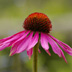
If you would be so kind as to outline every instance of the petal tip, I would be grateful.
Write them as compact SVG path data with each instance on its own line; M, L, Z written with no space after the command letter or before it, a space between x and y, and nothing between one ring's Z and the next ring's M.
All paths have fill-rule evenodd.
M29 60L31 60L31 56L29 56Z
M51 56L51 52L50 54L49 50L45 51L50 55L48 56Z
M9 56L13 56L13 53L10 53Z
M9 56L12 56L10 52Z
M38 52L41 53L40 49L38 49Z
M65 62L68 64L68 62L66 60Z

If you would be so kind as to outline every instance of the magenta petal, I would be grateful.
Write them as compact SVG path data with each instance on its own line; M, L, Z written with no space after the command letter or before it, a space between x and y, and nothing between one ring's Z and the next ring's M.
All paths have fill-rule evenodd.
M15 38L19 37L23 35L25 31L20 31L22 32L19 32L13 35L6 38L0 39L0 43L4 42L8 40L11 40Z
M11 49L10 54L10 56L14 55L16 53L18 45L22 42L20 41L18 42L14 45L13 46Z
M24 34L23 35L23 36L19 38L19 39L15 41L15 43L23 39L28 35L30 31L28 31Z
M20 53L24 51L24 49L25 51L28 46L32 38L33 34L33 33L32 31L28 37L27 37L18 45L16 53Z
M54 41L47 35L46 34L47 39L51 46L54 52L55 53L59 55L60 58L61 56L61 51L59 50L61 50L58 45L57 45L55 41Z
M14 41L10 42L5 42L0 44L0 51L6 48L7 47L11 46L14 42Z
M4 49L10 45L10 43L2 43L4 44L0 44L0 51Z
M0 50L6 49L5 48L10 46L19 38L24 34L24 31L20 32L14 35L0 40Z
M20 38L16 41L14 43L12 48L11 49L10 54L11 56L16 53L18 47L19 47L26 37L28 35L29 31L27 32Z
M62 49L70 55L72 56L72 48L66 44L60 41L52 36L48 34L49 36L59 44Z
M61 54L66 63L67 63L67 61L65 57L63 52L62 51L61 49Z
M27 52L28 57L29 55L29 58L30 60L33 53L33 48L32 48L28 51Z
M27 49L28 51L31 47L32 48L37 44L39 37L39 35L37 31L34 36L30 42Z
M49 50L46 50L46 51L51 57L51 52L50 54Z
M63 53L63 52L58 46L55 42L56 41L52 40L52 36L51 39L49 33L47 36L49 42L52 47L54 52L60 56L58 57L63 57L63 58L67 64L67 61Z
M68 50L65 46L60 43L57 42L64 51L68 53L68 54L72 56L72 49Z
M46 50L48 50L49 49L48 42L44 33L41 33L41 40L40 38L41 46Z
M38 52L41 53L40 49L38 49Z

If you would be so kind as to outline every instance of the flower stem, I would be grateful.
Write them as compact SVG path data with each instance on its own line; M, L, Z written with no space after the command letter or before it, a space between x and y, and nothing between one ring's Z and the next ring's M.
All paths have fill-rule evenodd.
M38 54L39 42L34 46L33 51L33 72L37 72L37 64Z

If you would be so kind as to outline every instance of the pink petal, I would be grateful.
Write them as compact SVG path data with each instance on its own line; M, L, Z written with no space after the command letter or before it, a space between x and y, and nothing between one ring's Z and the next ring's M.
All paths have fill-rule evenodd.
M64 51L68 53L68 54L72 56L72 48L66 44L60 41L49 34L48 34L54 41L55 39L55 43L56 41Z
M61 52L59 46L55 43L57 42L55 42L47 35L45 35L52 48L54 52L55 53L59 55L60 58L61 56Z
M44 33L41 33L41 40L40 38L41 46L46 50L48 50L49 49L48 42L46 38Z
M61 54L66 63L67 63L67 61L65 57L63 52L62 51L61 49Z
M46 51L51 57L51 52L50 54L49 50L46 50Z
M67 64L67 61L62 51L54 41L48 36L47 37L47 38L50 44L51 45L54 52L60 56L58 57L63 57L63 58Z
M17 50L18 45L22 42L20 41L18 42L11 48L10 55L8 56L11 56L15 54Z
M6 38L0 39L0 43L4 42L11 39L22 36L23 35L25 31L20 31L22 32L19 32L13 35Z
M1 43L0 46L0 51L6 48L7 47L9 47L10 43Z
M23 39L28 35L30 31L27 31L24 35L14 42L15 43Z
M29 55L29 58L30 60L33 53L33 48L32 48L28 51L27 52L28 57Z
M27 50L29 50L29 49L34 47L38 42L39 36L38 32L36 32L34 36L30 42L28 47Z
M11 56L15 54L17 50L17 48L20 44L23 40L24 42L24 38L28 35L29 31L25 33L22 37L15 41L12 48L11 47L10 56Z
M28 37L27 37L18 45L16 53L20 53L25 50L26 50L26 49L28 46L32 38L33 34L33 33L32 31Z
M40 49L38 49L38 52L41 53Z
M14 35L0 40L0 50L6 49L5 48L10 46L19 38L26 32L23 31L21 32L20 32Z
M71 49L69 50L61 44L57 42L64 51L68 53L68 54L72 56L72 50Z

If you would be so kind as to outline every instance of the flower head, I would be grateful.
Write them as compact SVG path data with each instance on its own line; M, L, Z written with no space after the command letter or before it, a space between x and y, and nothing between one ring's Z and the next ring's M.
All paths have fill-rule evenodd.
M31 14L25 19L23 27L24 27L24 29L28 30L41 32L48 33L50 32L48 31L50 31L52 27L51 22L48 17L44 14L42 13L36 13L38 12L34 13Z
M70 55L72 56L72 48L66 44L60 41L49 34L49 33L51 30L52 26L51 22L47 16L45 14L36 12L37 13L33 13L28 16L25 20L23 26L24 29L26 29L22 31L11 36L0 40L0 51L6 48L7 47L12 46L10 53L10 57L11 56L17 53L20 53L26 50L27 51L27 55L28 55L30 59L33 53L33 48L38 42L38 40L44 50L50 55L52 54L49 52L49 47L48 43L51 45L53 52L59 56L60 57L64 57L62 58L66 61L64 62L68 62L66 60L63 52L62 49ZM38 51L40 52L39 48Z

